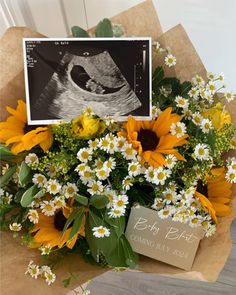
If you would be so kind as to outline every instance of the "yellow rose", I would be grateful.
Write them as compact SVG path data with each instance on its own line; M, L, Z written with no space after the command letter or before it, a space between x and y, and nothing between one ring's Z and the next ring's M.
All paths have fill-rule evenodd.
M228 124L231 123L231 118L230 113L226 110L224 108L221 103L217 103L215 106L209 109L201 115L203 115L203 117L211 119L212 121L213 126L217 129L221 129L224 125L224 124Z
M72 131L76 136L77 137L81 139L87 139L92 137L103 132L105 129L106 128L105 123L101 118L97 118L93 116L87 114L83 114L81 115L72 121Z

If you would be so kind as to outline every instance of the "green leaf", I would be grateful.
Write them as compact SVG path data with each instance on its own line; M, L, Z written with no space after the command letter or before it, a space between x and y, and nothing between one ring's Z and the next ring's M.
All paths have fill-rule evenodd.
M43 197L46 193L45 189L42 189L37 192L39 193L36 193L34 197L35 199Z
M10 180L11 180L13 176L16 171L17 167L15 164L14 166L10 167L5 173L5 174L0 177L0 187L3 187L7 185Z
M187 93L191 90L192 86L191 82L187 81L186 81L182 83L181 86L181 93L179 93L183 96L185 96L189 94Z
M76 215L75 216L73 225L70 233L69 240L73 239L76 234L78 233L81 228L81 226L84 220L85 216L85 208L83 207L81 207L78 211Z
M16 158L16 155L15 155L6 147L2 145L0 145L0 160L7 161L7 160L11 160Z
M126 225L125 222L125 216L122 216L118 218L111 218L107 215L106 214L105 220L110 226L114 228L114 230L116 233L118 237L119 237L124 234L125 226Z
M14 197L14 201L18 203L20 203L22 197L25 192L28 188L21 188L23 189L19 189L15 195Z
M66 289L70 284L71 280L71 277L64 279L63 281L63 285Z
M74 195L76 201L81 204L85 206L89 205L88 204L88 198L84 196L77 194Z
M73 26L71 29L73 37L85 38L89 38L90 37L89 35L85 30L78 26Z
M102 209L106 207L106 206L109 202L109 200L107 196L103 195L95 195L91 197L90 201L90 205L98 209Z
M96 37L113 37L113 31L111 21L108 19L106 18L101 21L100 21L96 27L96 29L95 33Z
M161 81L164 77L164 72L163 67L160 66L156 68L154 72L152 78L154 87L155 86L157 86Z
M81 208L76 208L69 216L65 224L63 229L63 233L65 232L74 221L76 216L80 209Z
M23 161L20 166L19 175L19 182L21 187L23 187L29 183L32 179L32 175L30 167Z
M31 203L39 191L39 188L35 185L32 186L23 193L25 194L23 194L20 202L22 207L27 207L30 203L31 205Z
M133 268L137 265L138 260L138 256L137 253L134 252L130 244L126 238L125 235L122 235L120 239L124 250L124 252L126 259L126 263L128 267Z
M181 86L180 82L177 78L171 77L167 78L164 78L161 82L159 86L165 86L163 87L170 86L171 86L173 96L174 95L178 95L181 91Z

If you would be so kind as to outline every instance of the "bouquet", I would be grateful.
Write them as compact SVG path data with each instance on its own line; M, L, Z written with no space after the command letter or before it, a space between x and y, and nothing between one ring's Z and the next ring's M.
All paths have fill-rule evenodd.
M21 233L24 243L31 248L37 248L48 265L40 266L30 261L26 271L33 278L43 277L49 285L57 279L53 269L60 257L72 253L81 253L85 259L104 266L123 268L135 268L138 262L138 256L132 249L125 235L125 231L131 207L141 205L154 210L161 219L171 218L173 221L187 224L191 227L202 227L206 237L214 235L221 218L231 214L232 184L236 182L236 157L231 157L225 161L222 157L225 153L235 148L234 136L235 128L232 123L230 114L224 106L235 98L232 92L221 93L225 87L223 74L208 73L206 79L199 75L194 76L191 81L180 82L178 77L166 77L165 72L179 63L170 48L162 48L160 43L153 41L153 50L163 64L154 69L152 79L152 119L148 121L141 121L131 117L123 124L110 117L100 117L89 107L70 122L33 128L27 124L26 104L23 100L19 100L16 108L6 107L9 115L6 121L0 123L1 157L1 228L12 230L15 236ZM124 32L122 26L113 25L109 20L105 19L97 25L96 36L101 37L122 36ZM89 37L88 33L75 26L72 30L74 37Z

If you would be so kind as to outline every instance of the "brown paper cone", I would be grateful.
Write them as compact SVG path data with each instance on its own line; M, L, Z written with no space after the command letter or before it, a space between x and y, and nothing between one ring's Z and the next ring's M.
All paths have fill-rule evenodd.
M98 275L107 270L84 262L83 258L79 256L69 256L64 261L57 269L57 281L52 287L48 287L44 281L40 279L36 281L25 275L24 273L30 259L39 262L39 255L38 251L27 248L21 245L19 239L12 239L12 233L3 232L1 240L1 251L2 255L1 268L1 290L4 295L11 295L16 294L23 295L28 294L43 295L66 294L67 290L62 287L61 281L69 276L67 272L72 271L79 275L79 281L82 283ZM177 58L177 64L174 70L173 69L167 70L167 75L177 76L181 81L185 80L189 80L197 73L204 77L206 72L204 67L197 53L183 28L179 25L162 35L161 27L151 0L147 0L141 4L130 9L112 18L113 22L122 24L125 27L127 36L151 36L155 42L157 40L164 46L168 46L172 48L173 53ZM193 267L192 271L188 272L179 269L157 261L144 257L140 257L140 270L175 277L207 281L215 281L224 265L229 254L232 244L230 236L230 225L236 210L235 197L234 199L233 210L234 214L229 217L221 219L219 225L216 235L211 238L205 239L201 242ZM22 50L22 37L40 37L41 35L26 28L12 28L5 33L0 42L0 62L1 66L0 87L0 96L1 116L3 121L6 116L6 112L2 110L8 105L15 107L18 98L25 98L24 87L23 65ZM236 102L232 102L229 108L236 122ZM158 56L154 56L153 65L156 66L159 62ZM78 286L79 282L73 282L71 287ZM236 192L234 189L234 197Z

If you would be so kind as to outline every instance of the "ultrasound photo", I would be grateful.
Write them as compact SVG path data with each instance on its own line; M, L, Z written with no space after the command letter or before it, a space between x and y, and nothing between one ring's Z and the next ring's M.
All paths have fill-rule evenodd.
M103 117L107 115L112 116L117 120L123 121L127 119L127 116L132 115L139 119L151 119L151 42L150 38L146 38L98 39L94 38L80 39L47 39L37 38L32 39L26 38L24 41L24 49L26 92L28 111L28 123L32 125L56 123L63 121L69 121L81 114L82 111L89 107L98 115Z

